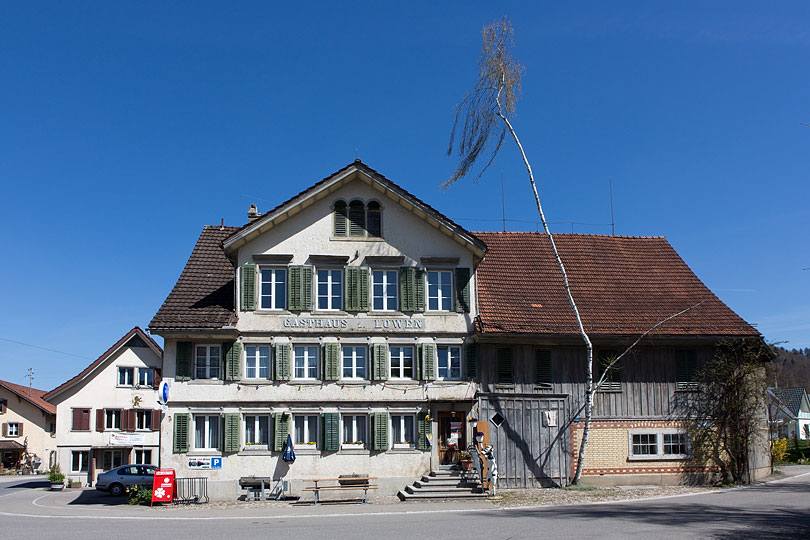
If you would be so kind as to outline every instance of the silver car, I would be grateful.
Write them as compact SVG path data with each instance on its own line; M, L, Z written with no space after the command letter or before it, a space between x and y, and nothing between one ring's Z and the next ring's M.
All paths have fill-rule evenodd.
M137 485L152 487L154 476L157 467L150 465L130 465L121 466L106 472L99 474L96 484L96 489L100 491L107 491L114 496L119 496L124 494L126 488Z

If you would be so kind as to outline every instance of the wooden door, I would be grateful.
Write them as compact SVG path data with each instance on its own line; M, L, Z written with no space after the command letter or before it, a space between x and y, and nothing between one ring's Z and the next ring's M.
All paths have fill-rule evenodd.
M466 438L464 413L456 411L452 412L438 412L437 417L439 428L438 436L439 440L438 451L439 463L443 465L458 463L460 451L464 450L466 446Z

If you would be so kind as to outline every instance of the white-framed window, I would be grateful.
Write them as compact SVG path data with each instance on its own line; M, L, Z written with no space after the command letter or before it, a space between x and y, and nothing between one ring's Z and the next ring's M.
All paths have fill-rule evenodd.
M295 444L300 445L305 445L311 447L316 447L318 440L318 423L319 419L318 415L294 415L294 432Z
M318 310L343 310L342 296L343 288L343 274L342 270L331 270L317 270L317 302Z
M461 347L457 346L437 346L437 374L439 379L446 380L461 380Z
M665 429L661 430L630 430L629 435L629 460L667 460L684 459L688 457L689 453L688 437L686 431L674 429Z
M134 463L137 464L152 464L152 449L135 449L134 454L135 458Z
M152 410L136 410L136 430L152 430Z
M7 425L7 437L20 437L20 422L8 422Z
M286 309L286 290L287 270L283 268L260 268L260 309L281 310Z
M342 346L342 378L347 379L367 379L367 347L363 346Z
M244 440L244 449L251 450L264 450L268 449L270 437L270 427L271 423L269 415L266 414L262 415L244 415L244 431L245 435Z
M368 419L367 415L348 415L344 414L342 417L341 428L342 426L342 448L352 448L359 449L366 448L368 444Z
M221 444L221 437L220 424L221 420L219 415L194 415L194 449L219 449Z
M427 273L428 297L427 307L429 311L450 311L452 308L452 271L428 271Z
M294 378L299 379L318 379L318 346L310 346L296 345L294 348Z
M107 471L111 470L122 465L123 465L123 454L122 450L104 450L102 456L102 470Z
M372 273L372 311L396 311L398 308L398 272L391 270L374 270Z
M195 350L195 378L200 379L220 379L221 349L220 345L196 345Z
M270 369L271 347L268 345L245 345L245 352L246 357L245 364L245 377L248 379L270 379Z
M393 345L389 347L390 365L390 377L393 379L414 379L414 346L403 346Z
M121 430L122 409L105 409L105 430Z
M141 386L150 387L154 385L155 371L153 368L138 368L138 385Z
M134 386L134 367L118 367L118 386Z
M88 472L89 468L89 464L90 452L85 450L83 451L71 451L71 472Z
M391 441L394 448L411 448L415 446L416 435L415 430L415 416L411 414L392 414L391 417Z

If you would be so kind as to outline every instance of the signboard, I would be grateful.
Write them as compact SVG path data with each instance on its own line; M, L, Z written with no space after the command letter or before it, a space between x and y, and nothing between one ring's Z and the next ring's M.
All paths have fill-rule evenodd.
M158 388L158 400L161 405L167 405L169 398L169 385L167 381L161 381L161 382Z
M222 457L188 457L188 469L222 469Z
M153 504L156 502L165 502L172 503L176 478L174 469L158 469L155 473L153 483L153 494L151 502Z
M125 433L111 432L109 442L110 446L143 446L145 443L145 433Z

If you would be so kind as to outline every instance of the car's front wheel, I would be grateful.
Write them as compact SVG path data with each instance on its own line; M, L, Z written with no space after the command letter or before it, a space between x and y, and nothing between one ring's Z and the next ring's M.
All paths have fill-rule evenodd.
M116 497L120 496L124 494L124 486L120 484L116 483L111 485L109 491L111 496L116 496Z

